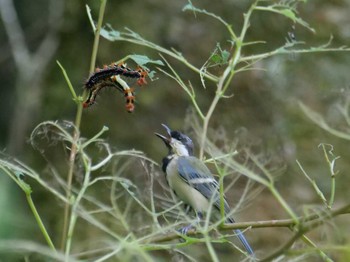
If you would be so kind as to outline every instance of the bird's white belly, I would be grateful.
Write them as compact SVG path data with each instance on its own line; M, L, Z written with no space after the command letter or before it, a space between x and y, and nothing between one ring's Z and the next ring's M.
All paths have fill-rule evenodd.
M198 191L185 182L180 176L177 170L177 159L173 159L169 164L167 168L167 177L166 177L170 187L174 190L178 198L182 200L185 203L190 205L194 209L198 212L204 212L208 211L210 204L206 197L205 197Z

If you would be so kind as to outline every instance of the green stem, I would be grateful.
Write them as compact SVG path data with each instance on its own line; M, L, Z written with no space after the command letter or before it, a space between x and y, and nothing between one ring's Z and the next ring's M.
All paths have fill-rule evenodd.
M299 224L299 220L295 213L292 210L287 203L276 189L273 184L270 184L269 188L271 192L277 200L282 206L285 210L291 217L296 224Z
M67 83L73 97L73 100L77 102L78 104L78 98L74 89L66 72L64 68L60 63L58 60L56 62L59 66L61 69Z
M315 243L305 235L302 235L301 239L308 245L316 249L317 251L324 261L329 262L333 262L333 260L326 255L321 249L319 249Z
M100 7L98 21L95 33L95 35L93 47L91 60L90 65L90 73L93 73L95 68L97 54L99 45L100 33L102 27L103 19L105 11L107 0L101 0L101 5Z
M225 220L225 206L224 189L224 178L223 174L220 174L219 184L220 194L220 212L222 223L220 224L224 224Z
M67 235L66 247L65 252L66 262L70 261L69 260L69 256L71 248L73 235L76 223L78 217L77 213L77 209L81 200L87 189L89 185L90 177L90 173L86 172L84 176L84 181L82 187L75 200L72 206L72 210ZM87 163L86 159L83 159L86 171L87 170L88 170L91 165Z
M140 40L141 39L135 39L120 36L117 40L122 41L128 42L143 46L149 47L149 48L170 56L179 61L195 72L199 74L202 73L205 78L213 82L218 82L218 78L215 76L209 73L205 73L193 65L189 62L181 55L179 55L174 52L162 47L155 44L144 39Z
M336 185L335 180L335 176L336 175L332 174L331 179L331 191L329 203L328 205L330 209L333 207L335 196L335 191Z
M50 248L55 252L57 252L55 247L44 225L37 210L33 201L31 197L31 194L26 192L26 195L27 201L33 214L42 233Z
M179 83L179 84L188 95L190 98L192 102L192 103L201 119L204 120L205 117L202 112L196 100L196 96L193 87L191 91L182 80L181 78L176 72L173 68L164 57L160 54L161 57L169 68L170 68L173 74L174 75L171 75L160 68L157 69L159 70ZM190 84L190 87L192 87L192 86Z
M40 229L44 236L49 246L55 253L57 252L55 247L43 223L33 201L32 202L31 193L31 189L29 185L15 177L15 176L11 174L11 172L2 166L0 166L4 173L8 175L24 192L26 196L27 201L34 216Z
M335 184L335 180L336 172L334 171L335 163L335 161L340 157L334 157L332 152L333 150L333 146L331 145L327 145L330 146L329 154L334 158L331 161L330 159L327 152L326 148L326 144L321 144L324 154L326 160L329 167L329 169L331 176L331 189L330 198L328 204L328 208L331 209L334 203L335 195L335 189L336 185Z
M217 256L216 252L212 245L210 237L206 232L205 237L205 242L209 253L211 257L211 260L214 262L218 262L220 261L218 257Z
M222 76L221 76L217 85L217 88L214 99L213 99L211 104L207 112L203 121L203 131L201 137L200 149L199 158L203 160L205 143L206 140L209 123L218 103L222 97L223 93L223 90L226 89L230 82L226 81L226 80L229 75L229 81L231 81L235 72L234 68L240 56L242 46L237 42L235 52L230 64L225 70Z
M239 62L241 57L241 53L245 36L249 27L249 22L253 11L257 4L258 0L253 3L244 17L244 22L240 36L237 38L233 33L232 37L236 44L234 53L229 63L229 64L220 78L217 84L217 88L215 96L211 104L203 121L203 131L201 137L199 158L203 160L205 143L206 140L209 122L218 103L231 82L231 81L235 74L235 67Z
M80 135L80 134L79 130L82 116L82 104L78 103L78 107L75 121L75 125L76 127L72 143L71 151L69 159L69 168L67 178L67 188L66 195L67 201L65 205L64 214L64 218L62 234L61 243L61 250L64 250L66 242L67 236L68 222L69 218L71 201L70 202L71 196L71 191L74 169L74 165L76 156L78 149L77 143L79 139Z
M71 151L69 159L69 169L67 177L67 187L66 196L68 201L65 206L63 227L62 234L61 249L64 250L67 237L68 221L70 212L70 208L71 188L74 170L74 166L75 160L78 150L77 144L80 137L80 131L79 133L81 123L82 115L82 110L83 108L81 103L78 103L76 116L75 121L76 131L75 131L72 143ZM92 73L94 70L97 54L99 43L99 38L103 20L107 0L102 0L101 3L99 14L98 22L96 30L95 35L89 72ZM83 98L86 96L86 91L84 90Z
M285 47L287 46L283 46L281 47L269 52L253 55L248 55L240 59L240 62L247 62L265 59L276 55L282 55L286 54L288 55L292 53L295 54L302 54L306 53L307 54L311 53L332 52L349 52L350 48L341 48L343 47L338 48L334 48L316 47L312 47L304 49L289 49ZM348 137L344 139L349 139Z
M292 228L296 228L297 224L294 219L284 219L280 220L258 221L238 222L231 224L226 224L220 227L220 230L231 230L251 228L274 228L279 227ZM314 213L308 216L301 217L297 218L301 225L307 225L314 222L320 224L338 216L350 213L350 202L342 207L325 214ZM162 233L158 234L154 233L143 237L139 239L140 243L144 244L155 243L161 243L171 241L183 237L176 232L171 232L166 234ZM194 236L199 233L195 230L189 230L186 236Z

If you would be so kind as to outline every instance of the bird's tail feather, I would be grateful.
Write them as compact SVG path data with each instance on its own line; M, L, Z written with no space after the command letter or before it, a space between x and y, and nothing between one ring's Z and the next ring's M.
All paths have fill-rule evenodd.
M237 229L233 231L235 232L235 233L245 248L246 250L249 255L254 256L254 252L244 235L242 231L238 229ZM235 222L233 218L229 218L227 219L229 223L235 223Z
M243 234L241 230L237 229L238 230L234 230L235 233L245 248L249 255L254 256L254 252L247 240Z

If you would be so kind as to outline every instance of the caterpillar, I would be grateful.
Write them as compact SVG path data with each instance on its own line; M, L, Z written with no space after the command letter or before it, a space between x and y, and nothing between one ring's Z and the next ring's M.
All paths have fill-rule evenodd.
M97 68L95 72L89 78L85 84L85 88L90 91L87 98L83 104L84 108L88 107L94 104L98 94L104 87L111 86L115 87L119 90L124 93L126 100L126 108L128 112L134 112L134 104L135 96L132 87L131 89L128 85L121 77L122 76L129 78L133 78L137 79L137 84L142 85L147 84L146 79L147 71L141 67L138 67L136 71L126 67L126 64L120 64L112 63L111 65L105 66L101 69Z
M118 86L122 87L126 100L126 108L128 112L133 112L134 108L134 102L135 96L133 90L133 88L130 88L126 82L118 75L116 75L111 77L111 79L117 83L118 83Z
M122 89L122 87L119 87L118 84L117 84L110 80L106 80L95 83L91 88L90 88L88 96L83 104L83 107L86 108L92 105L96 102L96 98L99 92L105 87L111 86Z
M142 67L138 66L137 71L139 72L140 76L140 77L137 82L140 86L142 85L147 84L146 77L148 74L148 72L144 69Z

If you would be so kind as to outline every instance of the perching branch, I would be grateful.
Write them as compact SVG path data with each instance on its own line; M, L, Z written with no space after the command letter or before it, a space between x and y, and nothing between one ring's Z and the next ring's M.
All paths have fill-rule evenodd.
M303 216L298 218L299 223L295 239L294 239L293 243L302 236L302 235L318 226L322 225L324 223L328 220L340 215L350 213L350 203L342 207L334 210L330 212L319 213L311 214L313 215ZM262 228L271 227L269 228L279 227L292 228L296 226L297 224L294 219L284 219L280 220L259 221L247 222L242 222L231 224L225 224L217 230L224 231L237 229L258 228ZM154 237L148 238L143 238L143 244L154 243L161 243L182 238L181 234L172 232L171 233L159 235ZM198 234L195 230L190 230L187 235L190 236L194 236Z

